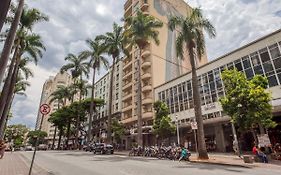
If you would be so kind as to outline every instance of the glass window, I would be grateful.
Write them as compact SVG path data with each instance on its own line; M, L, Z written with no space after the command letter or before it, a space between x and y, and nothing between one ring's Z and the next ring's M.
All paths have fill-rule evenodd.
M242 71L243 70L242 65L240 60L236 60L238 61L235 61L235 66L238 71Z
M222 87L222 80L217 80L216 83L218 89Z
M208 84L208 79L206 74L203 74L202 78L203 80L203 84Z
M248 68L250 69L246 69L245 72L247 78L250 79L254 76L254 74L252 68Z
M255 74L263 75L263 73L262 66L255 66L254 69Z
M251 58L253 66L261 65L260 64L259 58L257 53L253 53L252 55L251 53Z
M215 81L214 80L213 72L211 71L209 72L208 73L209 82Z
M270 60L270 57L268 53L267 48L263 48L265 49L262 49L259 51L262 62L266 62Z
M277 44L274 45L277 47L271 48L270 47L270 51L272 59L274 59L280 56L281 56L279 49L277 45Z
M281 67L281 57L278 58L274 60L273 61L276 69L280 69Z
M189 80L187 83L187 89L189 90L193 89L191 87L191 82Z
M189 103L190 106L188 107L193 108L194 107L193 100L190 100Z
M278 84L277 80L275 75L268 77L269 87L277 86Z
M215 84L216 83L212 82L211 81L210 86L211 91L215 91Z
M263 65L265 73L273 71L273 67L270 61L263 64Z
M228 63L227 66L228 69L233 69L233 67L234 67L232 62L230 63Z
M212 95L212 102L217 102L217 94L215 93L213 94Z
M247 68L251 67L250 61L248 57L247 55L247 57L243 57L243 63L244 69L248 69Z

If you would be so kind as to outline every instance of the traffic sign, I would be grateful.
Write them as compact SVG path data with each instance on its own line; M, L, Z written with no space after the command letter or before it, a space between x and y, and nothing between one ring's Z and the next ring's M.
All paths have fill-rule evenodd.
M45 115L49 114L51 109L49 105L47 104L42 104L40 107L40 113L44 115Z
M198 129L197 122L191 122L191 126L192 130L194 130Z

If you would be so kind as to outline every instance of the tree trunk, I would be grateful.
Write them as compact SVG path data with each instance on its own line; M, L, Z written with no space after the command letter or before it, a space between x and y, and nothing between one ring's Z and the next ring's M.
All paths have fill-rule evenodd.
M92 85L92 92L91 96L90 111L89 121L88 132L88 137L87 142L89 143L92 139L92 122L94 110L94 94L95 86L94 88L95 84L95 76L96 70L97 69L93 68L93 72Z
M253 144L258 145L259 144L256 134L253 128L250 129L250 130L254 139L254 140L255 143Z
M198 140L198 159L209 159L206 147L203 122L201 107L201 100L199 92L197 75L195 61L193 49L194 48L191 44L191 46L187 46L187 47L189 51L190 60L192 71L192 80L193 98L194 108L195 116L198 128L197 136Z
M4 133L3 135L5 135L5 131L8 123L9 117L9 112L11 108L12 103L14 99L15 94L14 93L12 99L8 105L5 105L5 110L4 108L3 116L7 116L4 118L6 118L4 128L3 134ZM2 117L0 120L0 124L2 122L1 119L2 121Z
M70 118L67 124L67 133L66 146L68 149L68 146L70 134L71 120Z
M80 116L78 113L76 121L76 129L75 144L75 145L76 150L79 146L79 142L78 144L79 140L79 130L80 126L79 128L80 124ZM82 89L80 89L79 98L79 104L81 104L82 96ZM82 83L82 76L80 76L80 83Z
M61 145L60 147L61 143L61 140L63 132L63 128L59 129L59 137L57 149L60 150L61 150Z
M3 113L5 109L5 107L7 103L8 94L11 88L12 88L11 84L12 85L13 72L14 72L16 65L18 49L18 47L16 47L14 54L14 55L10 64L8 74L5 81L3 89L1 93L0 100L0 116L1 118L0 123L0 127L4 121L5 122L4 116Z
M142 53L142 47L139 47L139 52L138 69L138 103L137 107L138 111L138 119L137 121L138 125L137 132L138 132L137 137L137 141L140 146L143 146L143 142L142 127L142 86L141 73L141 69Z
M16 61L16 63L14 68L11 82L9 92L8 90L8 94L5 101L7 105L11 103L14 92L15 86L17 79L19 67L20 59L20 57L18 57ZM1 121L0 126L0 135L1 133L0 139L3 139L4 135L4 131L5 123L7 116L3 115L3 112L5 111L1 111L2 113L2 120L4 121Z
M13 46L16 35L18 25L19 25L20 18L22 13L24 4L24 0L20 0L19 3L15 16L13 21L9 32L4 45L1 56L0 61L0 87L5 73L6 68L9 58L9 56L11 52L12 46Z
M2 0L2 2L0 4L0 32L1 32L3 25L4 25L7 14L8 11L10 6L11 0Z
M112 133L111 129L112 115L112 110L113 94L113 87L114 77L114 73L115 65L116 57L113 57L113 61L111 73L110 85L109 94L109 106L108 110L109 112L108 116L107 133L107 142L110 143L112 142Z
M54 136L53 137L53 141L51 149L54 150L55 146L56 136L57 130L57 126L55 126ZM58 111L60 108L60 103L58 98Z

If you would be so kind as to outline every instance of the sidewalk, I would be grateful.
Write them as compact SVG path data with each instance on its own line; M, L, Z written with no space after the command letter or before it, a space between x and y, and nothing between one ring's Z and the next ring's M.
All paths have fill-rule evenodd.
M232 154L218 153L209 153L209 160L198 160L197 157L196 153L192 152L192 156L190 157L190 161L194 163L204 163L220 165L234 166L248 168L253 168L257 167L264 168L275 168L280 169L281 167L281 161L274 160L270 160L268 164L254 162L253 164L244 163L243 159L242 159L237 156ZM120 152L116 152L113 154L119 155L129 156L129 151L124 151Z
M29 171L30 163L20 152L12 152L14 153L9 152L5 152L4 158L2 159L0 159L0 175L27 175ZM33 168L32 175L47 175L48 173L37 165L34 165Z

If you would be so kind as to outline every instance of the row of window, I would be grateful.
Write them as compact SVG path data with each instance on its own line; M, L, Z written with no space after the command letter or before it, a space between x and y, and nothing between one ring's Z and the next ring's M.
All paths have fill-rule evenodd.
M221 77L221 73L226 69L231 69L235 68L240 71L244 73L249 80L255 75L262 75L267 77L269 82L269 87L280 85L281 81L281 57L280 48L281 42L280 42L267 47L236 60L225 65L198 76L198 80L199 82L198 87L200 92L201 100L201 104L204 105L212 103L217 102L220 97L224 96L224 90L223 83ZM159 100L163 101L168 105L171 113L175 113L181 111L187 110L193 108L193 104L192 83L190 79L189 81L183 82L164 91L158 93Z

